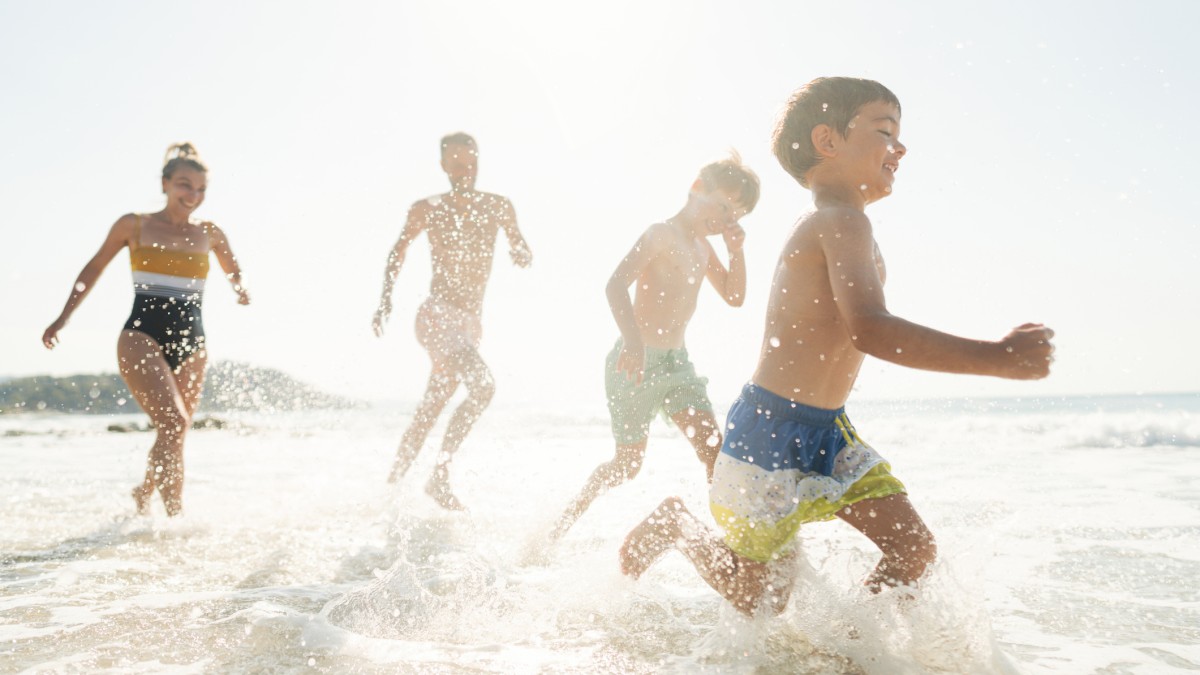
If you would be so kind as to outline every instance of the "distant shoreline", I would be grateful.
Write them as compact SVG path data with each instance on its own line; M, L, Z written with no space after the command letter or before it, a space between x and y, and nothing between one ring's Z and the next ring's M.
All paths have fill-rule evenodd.
M279 370L230 361L218 361L209 366L199 410L203 412L253 411L262 412L320 409L348 409L365 407L365 402L324 392ZM0 377L0 415L49 413L84 414L116 414L139 413L139 408L119 375L115 373L100 373L63 376Z

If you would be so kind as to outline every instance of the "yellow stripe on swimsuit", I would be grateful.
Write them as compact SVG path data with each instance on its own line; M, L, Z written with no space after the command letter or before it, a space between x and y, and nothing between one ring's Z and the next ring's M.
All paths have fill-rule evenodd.
M159 297L172 297L180 299L195 299L202 296L209 267L209 253L185 252L169 250L157 245L144 245L140 244L141 216L138 216L138 222L130 249L130 259L135 293Z

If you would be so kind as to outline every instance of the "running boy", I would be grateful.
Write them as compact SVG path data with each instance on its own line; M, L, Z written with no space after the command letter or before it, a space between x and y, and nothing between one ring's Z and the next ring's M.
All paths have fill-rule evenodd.
M884 554L866 583L871 589L916 583L936 555L935 542L887 462L859 437L843 409L866 354L918 369L1036 380L1049 375L1053 331L1039 324L1022 324L998 342L960 338L909 322L887 312L883 290L885 268L864 206L889 195L905 146L899 142L900 105L893 92L873 81L841 77L815 79L793 94L773 133L773 151L784 169L813 194L815 209L802 216L783 249L774 277L758 370L729 411L725 439L710 488L710 509L725 535L723 540L689 513L678 498L669 498L628 534L620 552L621 571L635 579L672 546L691 560L704 580L742 612L752 614L764 604L776 614L785 608L793 586L790 544L803 523L839 517L866 535Z
M649 227L615 270L606 286L609 303L621 335L606 360L606 391L616 449L614 458L596 468L582 490L558 520L550 538L559 539L601 493L637 476L644 457L650 422L660 410L671 418L690 440L710 479L722 439L706 391L706 379L697 375L685 349L685 330L695 310L702 279L706 278L729 305L737 307L743 304L746 284L744 231L737 221L754 208L759 198L759 179L735 156L704 166L691 187L686 204L675 216ZM722 235L728 252L728 268L722 265L707 237ZM631 302L628 290L636 281L635 299Z

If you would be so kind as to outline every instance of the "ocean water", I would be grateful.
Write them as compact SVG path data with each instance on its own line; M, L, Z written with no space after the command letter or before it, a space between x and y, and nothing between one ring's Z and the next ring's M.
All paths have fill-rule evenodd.
M877 557L869 543L842 522L818 523L802 529L801 580L788 610L779 619L750 621L729 610L677 553L669 554L636 583L619 575L616 552L626 532L668 495L678 495L707 520L702 469L677 431L655 426L645 467L638 479L601 497L560 543L543 548L541 538L596 464L612 455L603 407L546 415L530 409L489 409L455 460L453 482L468 514L441 511L422 492L443 425L403 484L384 482L409 409L227 416L227 429L194 431L188 441L185 517L168 521L159 502L150 516L135 518L128 492L141 475L150 434L106 432L107 425L140 417L0 415L0 672L801 673L1162 673L1200 670L1200 394L1031 400L868 403L850 409L860 433L887 457L937 538L942 559L914 596L866 594L858 585Z

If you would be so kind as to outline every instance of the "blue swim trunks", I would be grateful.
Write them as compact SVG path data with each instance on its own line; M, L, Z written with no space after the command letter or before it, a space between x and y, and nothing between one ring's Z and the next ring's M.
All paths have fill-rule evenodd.
M843 409L829 410L797 404L753 384L747 384L728 414L724 444L716 462L710 493L710 508L718 524L725 530L725 541L736 554L765 563L793 539L802 523L832 519L840 509L861 501L906 492L902 483L891 474L889 464L858 436Z

